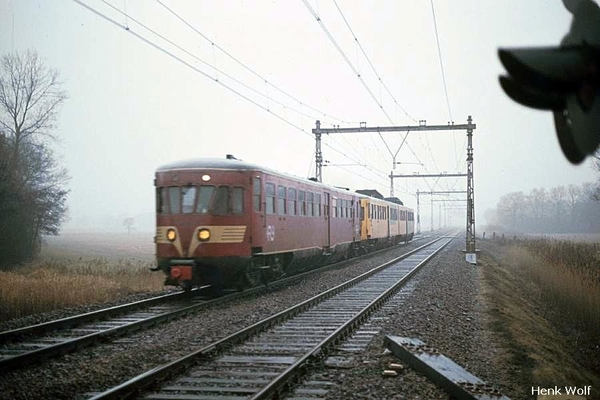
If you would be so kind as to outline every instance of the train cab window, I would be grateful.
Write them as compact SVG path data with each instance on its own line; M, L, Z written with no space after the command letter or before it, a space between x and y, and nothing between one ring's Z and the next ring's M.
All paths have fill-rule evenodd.
M167 188L161 187L162 188L157 188L156 197L157 213L162 214L168 214L169 211L168 206Z
M187 214L191 214L194 210L195 203L196 197L196 186L186 186L181 188L182 200L182 213Z
M288 215L295 215L296 213L296 189L290 188L288 189L287 206Z
M298 214L302 216L306 216L306 192L304 191L298 191L298 208L299 206Z
M265 184L266 206L266 213L269 214L274 214L275 212L275 185L271 183L267 183Z
M307 215L310 216L315 216L314 209L314 193L312 192L306 192L307 198Z
M286 213L286 188L283 186L278 186L278 194L277 207L278 215L285 215Z
M254 211L261 211L261 178L256 177L253 181L253 207Z
M242 187L234 187L232 188L231 197L231 204L232 210L231 210L233 214L243 214L244 190Z
M169 198L170 208L171 214L180 214L181 202L181 188L179 187L170 187L168 188L169 192Z
M227 214L228 210L229 200L229 186L220 186L217 190L214 197L212 211L215 214Z
M211 185L202 185L199 190L198 197L198 202L196 208L196 213L202 214L206 214L209 212L211 199L215 190L215 187Z

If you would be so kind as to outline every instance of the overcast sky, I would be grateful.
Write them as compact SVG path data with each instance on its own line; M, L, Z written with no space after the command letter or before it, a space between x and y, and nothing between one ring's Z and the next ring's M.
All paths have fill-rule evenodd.
M433 2L448 96L446 101L430 1L346 1L317 0L253 1L209 1L141 0L81 1L115 22L111 22L75 2L62 0L0 0L0 53L33 49L60 73L69 96L59 115L57 151L71 174L69 204L71 220L66 227L92 229L119 228L124 216L139 216L141 229L146 229L154 208L153 174L159 165L180 159L231 154L239 158L302 177L314 176L314 139L311 131L318 117L324 126L355 126L364 121L368 126L415 125L422 119L429 125L464 124L470 114L477 126L474 135L476 222L482 226L486 209L495 207L500 196L508 192L595 181L597 177L588 161L580 166L569 165L558 146L551 114L521 107L506 97L497 82L503 70L497 56L498 47L557 45L568 30L571 17L560 1L437 0ZM377 134L358 133L324 136L323 157L331 163L323 172L325 183L354 189L373 188L388 196L392 158L388 149L395 153L405 133L391 133ZM465 172L465 131L445 131L426 133L412 132L397 157L396 173ZM466 178L437 180L409 179L395 181L396 195L415 208L417 190L466 190ZM428 228L429 198L422 202L423 222ZM342 55L316 20L314 12L342 51ZM464 219L464 212L453 221Z

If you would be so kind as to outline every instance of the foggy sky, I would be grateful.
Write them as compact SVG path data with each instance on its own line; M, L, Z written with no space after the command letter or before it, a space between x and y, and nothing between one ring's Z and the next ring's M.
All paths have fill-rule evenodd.
M154 209L153 174L159 165L180 159L205 156L222 157L226 154L302 177L314 176L314 139L310 132L318 117L324 126L355 126L364 121L369 126L392 125L301 0L277 1L163 1L166 5L214 42L214 46L154 1L114 0L110 3L129 14L131 20L98 1L83 1L130 30L115 26L75 2L59 0L0 0L0 53L33 49L60 73L69 96L59 115L57 152L72 176L68 203L71 219L65 227L75 229L121 229L124 216L139 216L141 230L149 230ZM589 162L572 167L563 156L556 139L551 113L522 108L504 95L496 78L504 72L496 54L498 47L557 45L568 30L571 17L560 1L512 1L438 0L434 4L451 113L454 123L463 125L470 114L478 128L474 131L475 187L477 225L481 227L485 210L495 207L500 196L508 192L596 181ZM384 83L384 87L373 73L333 2L310 0L310 4L396 125L417 125L420 119L430 125L447 124L450 118L443 87L430 1L395 1L362 2L338 0L339 7ZM378 134L324 135L323 157L334 166L324 168L324 183L356 189L373 188L388 196L392 158ZM394 173L465 172L465 131L424 133L412 132L398 156ZM408 206L416 207L415 190L464 190L466 179L455 179L395 181L396 193ZM135 18L197 57L192 57L135 24ZM196 71L133 36L139 34L192 65ZM395 153L404 134L383 133L387 146ZM254 89L254 93L197 60L211 64ZM423 228L429 228L429 199L423 199ZM262 79L241 67L218 48L222 48L260 75ZM357 162L369 164L369 169L351 164ZM279 88L300 101L281 95ZM453 222L464 219L464 213L456 215ZM237 95L217 82L239 91ZM297 114L293 109L301 110L311 116ZM400 108L386 91L391 91ZM241 96L271 111L266 111Z

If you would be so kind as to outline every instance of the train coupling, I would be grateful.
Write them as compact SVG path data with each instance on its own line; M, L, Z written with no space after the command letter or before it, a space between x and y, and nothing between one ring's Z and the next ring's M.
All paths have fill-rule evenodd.
M196 263L192 260L172 260L170 263L170 277L177 280L181 281L188 280L192 280L193 273L193 269Z

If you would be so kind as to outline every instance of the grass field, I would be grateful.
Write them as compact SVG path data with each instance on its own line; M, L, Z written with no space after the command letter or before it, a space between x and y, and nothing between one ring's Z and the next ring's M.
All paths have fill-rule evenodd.
M28 264L14 267L7 271L0 271L0 321L54 310L60 308L112 301L135 293L160 291L164 289L163 283L164 277L161 273L148 271L153 264L154 250L152 235L135 234L129 235L125 234L83 233L79 232L48 238L38 259Z
M491 257L482 256L485 294L491 309L491 326L509 342L508 351L515 369L519 371L524 387L536 386L549 387L565 385L593 385L598 396L600 369L600 280L600 243L584 241L575 242L550 239L507 240L501 244L483 241L479 243Z

